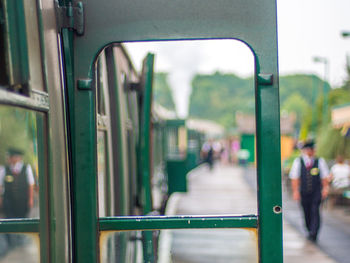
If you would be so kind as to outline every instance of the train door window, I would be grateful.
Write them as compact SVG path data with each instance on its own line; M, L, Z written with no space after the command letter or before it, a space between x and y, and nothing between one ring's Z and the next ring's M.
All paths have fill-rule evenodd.
M0 138L1 142L0 157L1 168L0 169L0 183L2 196L1 200L2 212L1 218L39 218L39 200L38 196L39 184L38 129L43 129L38 125L36 113L18 108L5 106L0 106Z
M43 85L43 70L41 62L42 60L42 50L39 32L39 26L37 8L37 1L33 0L25 1L10 1L6 0L1 2L0 18L1 30L0 49L4 52L1 59L5 67L2 67L1 78L1 85L8 90L27 96L34 97L45 89L45 85Z
M168 84L172 89L173 97L182 115L187 114L186 119L166 119L168 179L168 184L179 184L179 188L175 187L174 191L184 191L186 187L180 188L180 168L182 159L185 172L191 161L203 163L203 167L213 167L212 171L208 173L208 191L215 190L209 186L212 179L209 174L220 174L223 180L240 180L242 172L247 173L244 180L248 180L250 185L255 189L257 180L256 159L256 129L254 83L254 58L250 49L241 42L230 40L190 41L140 43L126 43L126 48L140 71L141 65L141 58L148 52L156 53L155 74L168 74ZM209 191L207 195L209 200L217 205L211 213L216 213L222 197L230 199L234 202L240 198L233 189L224 197L224 193L210 197ZM226 213L257 213L257 196L254 196L255 201L232 210L222 211ZM188 128L206 137L204 141L192 138ZM183 176L188 185L192 182L199 187L199 182L194 183L196 176ZM232 167L231 173L235 174L224 179L227 167ZM212 162L208 156L208 147L212 148ZM165 100L155 98L155 104ZM172 106L162 104L164 108ZM196 149L192 149L194 140ZM197 57L191 61L190 56ZM200 214L206 214L205 210L200 212ZM219 51L225 49L225 54ZM196 167L195 163L190 167ZM240 169L245 166L248 169Z
M0 216L1 219L18 220L38 219L40 217L39 194L40 187L45 187L42 183L45 176L44 168L42 165L45 161L43 143L42 138L44 129L43 114L34 112L16 107L0 105L0 139L1 143L0 152L0 189L1 193L0 202L1 209ZM8 233L0 234L0 254L6 257L1 259L6 261L12 258L16 258L21 261L32 262L38 262L39 254L38 244L39 237L38 233L33 235L14 233Z
M160 49L156 51L148 49L139 86L144 88L144 93L140 95L140 130L139 172L142 184L140 191L142 210L142 216L125 216L130 197L125 192L128 188L126 177L128 173L126 164L127 154L125 145L121 145L120 152L123 167L121 193L122 202L121 216L96 218L94 212L95 204L91 202L87 203L92 215L84 224L93 230L88 234L92 242L86 245L90 249L78 248L86 236L83 229L76 229L77 255L88 257L96 247L96 233L99 232L100 242L111 231L121 232L125 242L120 242L122 253L128 253L131 243L141 243L144 262L156 262L157 243L149 230L200 228L237 228L245 230L254 229L254 233L258 233L258 239L254 240L259 249L258 259L262 262L282 262L282 228L280 175L279 130L276 12L276 1L261 0L257 6L255 0L218 1L219 3L211 0L178 2L157 0L145 2L138 0L131 5L127 1L107 0L102 3L91 1L84 2L84 13L87 9L91 23L86 24L84 36L74 38L74 54L76 75L74 80L78 87L89 88L88 81L80 81L91 76L91 64L99 50L112 42L113 49L115 78L120 77L124 64L128 64L120 43L140 44L146 46L156 40L176 48L167 51L166 55L176 60L184 58L185 64L174 67L178 69L184 68L190 74L195 73L192 66L199 64L199 75L192 79L181 75L174 77L174 89L180 91L175 99L177 104L188 104L184 98L183 79L194 87L191 97L201 103L196 112L190 112L194 116L204 116L220 123L229 122L234 126L239 110L226 110L225 106L234 104L253 108L256 137L249 133L246 146L251 147L240 152L241 173L231 173L226 170L215 174L216 168L212 161L223 152L215 134L202 149L206 154L207 172L206 183L202 185L195 180L204 176L189 176L189 180L196 181L192 190L204 191L204 195L194 194L194 202L181 201L181 205L192 203L194 209L173 211L167 216L152 216L150 153L150 123L154 53L161 53ZM213 65L212 60L221 54L222 64L229 62L237 63L240 68L245 60L238 60L239 52L232 58L228 57L233 54L232 39L239 39L249 53L250 68L252 75L248 80L248 90L245 85L233 72L223 72L220 67L217 73L201 68L203 53L198 54L197 39L228 39L229 44L204 51L209 57L210 62L205 64ZM253 181L259 181L258 191L249 204L242 202L249 199L244 196L237 198L225 198L216 186L223 186L228 193L237 194L236 186L246 179L243 175L249 156L253 159ZM118 88L118 123L120 131L118 144L126 144L126 105L122 92ZM95 119L90 119L83 128L87 135L77 139L76 145L91 143L95 134L87 127ZM94 175L95 162L90 154L91 166L86 165L86 160L76 158L75 163L78 167L92 168L88 179ZM79 95L79 99L85 99L91 110L95 103L87 98L86 93ZM187 165L182 159L181 170L182 179L186 179ZM184 44L187 48L195 45L189 55L183 55L184 48L176 45ZM212 209L204 211L198 208L197 204L205 204L212 205ZM257 146L257 168L254 168L255 150L252 145ZM177 132L176 146L180 146L179 139L186 138ZM229 144L228 149L233 151L238 150L237 144ZM246 93L253 94L253 100L243 100ZM78 197L90 196L76 188ZM76 171L77 178L84 178L85 174L81 171ZM215 108L219 111L218 115L213 115L209 110ZM185 111L178 114L180 118L186 117ZM221 86L222 82L226 82L219 93L217 87ZM93 180L87 183L91 188L95 185ZM89 261L95 261L101 250ZM137 231L135 235L127 234L128 231ZM218 184L214 183L217 178L223 180ZM174 179L179 179L178 173L174 173ZM84 216L82 207L78 216ZM249 124L251 118L243 117ZM84 117L89 118L88 114L80 113ZM199 96L200 92L204 93L205 97ZM223 212L218 212L218 208L223 208ZM177 40L173 42L164 42L167 40ZM207 75L213 75L211 81ZM160 8L161 12L153 12ZM173 166L173 171L179 167ZM248 189L245 194L250 195ZM255 174L260 175L254 179ZM261 12L262 6L265 12Z

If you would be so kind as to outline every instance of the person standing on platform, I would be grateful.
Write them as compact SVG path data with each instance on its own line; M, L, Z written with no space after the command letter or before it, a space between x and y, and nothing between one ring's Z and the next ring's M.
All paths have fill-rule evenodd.
M14 148L8 149L8 156L7 163L4 167L0 167L0 192L2 195L0 198L0 204L3 210L4 214L6 218L24 218L28 216L30 210L33 206L34 200L34 189L35 181L32 169L30 165L23 162L23 152Z
M338 155L336 160L336 164L334 164L331 168L330 175L330 179L332 183L333 188L338 190L342 190L346 189L350 187L350 167L344 160L344 156L340 155Z
M214 155L213 143L212 140L207 141L209 142L204 143L201 150L201 154L204 162L208 164L210 170L212 170L213 169Z
M317 240L317 237L320 226L320 213L319 208L322 200L323 200L327 197L329 189L329 170L324 158L318 158L315 156L314 141L308 141L302 146L302 155L294 160L289 176L291 180L292 187L293 199L300 202L303 209L306 227L308 231L308 239L314 242Z

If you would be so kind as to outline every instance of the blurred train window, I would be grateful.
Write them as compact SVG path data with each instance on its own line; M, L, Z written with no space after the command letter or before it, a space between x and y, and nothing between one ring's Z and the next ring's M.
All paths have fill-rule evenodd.
M135 231L111 232L101 233L100 253L101 257L101 263L114 262L164 262L181 263L185 262L202 263L223 262L221 263L238 262L258 262L258 252L257 234L255 229L177 229L175 230Z
M1 211L1 218L25 218L29 217L34 218L39 218L39 200L38 196L39 188L39 161L38 146L43 143L37 141L43 139L37 136L42 129L39 125L37 119L39 113L35 113L28 110L6 106L0 106L0 139L1 143L0 152L0 186L2 195L0 199Z
M2 65L0 75L0 87L19 94L27 96L31 96L31 90L45 91L45 87L43 79L43 72L41 48L37 10L37 0L27 0L25 1L1 1L0 6L0 61Z

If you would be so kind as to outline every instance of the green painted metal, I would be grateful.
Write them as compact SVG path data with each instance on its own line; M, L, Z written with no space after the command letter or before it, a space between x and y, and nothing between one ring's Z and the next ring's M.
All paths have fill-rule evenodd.
M255 135L253 134L242 134L241 137L241 149L243 149L248 150L249 154L249 156L247 160L247 162L251 163L255 162Z
M39 227L40 233L40 257L42 262L49 262L52 250L50 236L52 228L52 224L51 220L52 216L51 204L52 198L50 194L51 192L50 177L45 175L50 174L48 165L49 161L48 146L48 134L47 115L41 114L37 114L36 118L37 128L37 141L38 157L39 189L40 189L39 193L40 223Z
M96 160L96 156L97 152L96 148L95 103L94 95L92 90L86 90L84 86L84 90L79 90L79 88L75 91L74 104L74 112L76 123L73 124L74 133L72 142L75 144L75 150L73 153L73 184L74 194L73 198L75 241L75 258L76 262L89 262L90 259L97 263L97 199L96 176L97 167ZM91 231L86 231L88 229Z
M190 150L187 150L186 159L186 163L187 171L189 171L195 168L198 164L198 155L194 148Z
M7 219L5 220L0 220L0 233L39 233L40 224L40 220L38 219Z
M166 126L169 127L176 127L185 126L185 120L183 119L168 119L170 120L166 120Z
M152 100L153 76L154 55L149 53L143 61L142 77L143 81L143 89L141 95L141 107L140 122L139 129L140 127L139 155L138 159L140 162L140 166L139 164L141 179L141 195L142 209L144 216L152 211L151 173L151 122ZM144 262L154 262L155 257L154 254L154 248L153 244L152 233L146 232L142 232L143 240L143 254Z
M279 94L277 72L271 85L263 85L258 83L256 91L256 119L257 127L256 131L257 141L256 140L257 151L258 196L259 230L259 254L260 262L283 262L282 242L282 200L281 187L280 140L275 138L280 138ZM256 57L257 72L260 72L260 63ZM275 209L277 207L280 209Z
M64 28L67 28L71 30L74 30L78 35L82 35L84 32L84 11L82 3L78 1L76 1L75 5L67 5L65 6L57 4L56 8L57 12L57 23L60 31Z
M133 217L110 217L100 218L99 222L100 230L103 231L113 231L145 230L177 229L185 229L208 228L257 228L258 224L258 219L256 215L244 215L242 216L155 216Z
M282 214L274 211L274 207L281 206L281 184L280 153L279 130L279 108L277 48L276 0L213 0L181 0L171 1L155 0L147 1L137 0L133 1L113 0L87 1L83 1L86 19L84 36L74 38L75 79L81 79L92 78L94 58L103 47L114 42L166 40L203 39L239 39L250 47L255 56L257 145L258 198L259 226L259 254L260 262L283 262L282 251ZM272 75L267 82L258 78L259 74Z
M11 74L10 75L10 85L23 85L28 84L29 80L29 67L28 52L26 32L26 28L24 7L23 0L19 0L15 1L11 0L6 0L5 3L7 26L8 50L10 55L7 62L9 66Z
M166 164L166 168L168 176L168 195L169 195L175 192L187 192L187 174L188 170L187 165L187 160L185 159L170 159L172 160L167 160Z
M35 98L32 98L24 96L2 89L0 89L0 103L9 105L18 106L24 108L41 112L49 112L48 94L44 92L39 92L35 95Z
M73 32L63 28L62 34L66 71L66 83L68 96L70 129L70 147L72 154L71 158L72 166L72 189L73 243L73 257L75 262L98 262L97 227L97 196L96 177L97 165L96 161L97 151L96 147L95 104L94 93L91 87L87 87L87 83L91 83L88 78L82 79L78 79L74 77L74 69Z
M152 99L153 73L154 55L149 53L144 60L143 69L144 87L143 87L141 115L140 122L140 157L141 165L140 165L142 177L142 188L143 214L149 214L152 210L151 180L151 150L150 146L151 138L151 121Z

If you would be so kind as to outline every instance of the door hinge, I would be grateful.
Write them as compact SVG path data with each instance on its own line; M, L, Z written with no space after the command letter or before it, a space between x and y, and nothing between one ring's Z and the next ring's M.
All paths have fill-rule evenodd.
M84 13L83 4L80 0L74 4L74 6L70 3L66 6L60 6L57 0L55 2L56 15L57 19L57 24L59 32L64 28L68 28L73 30L75 31L77 35L83 35L84 33Z

